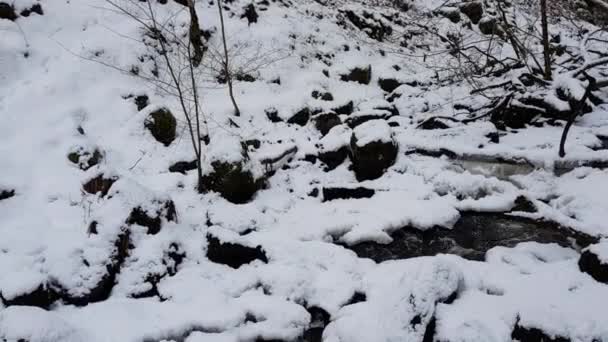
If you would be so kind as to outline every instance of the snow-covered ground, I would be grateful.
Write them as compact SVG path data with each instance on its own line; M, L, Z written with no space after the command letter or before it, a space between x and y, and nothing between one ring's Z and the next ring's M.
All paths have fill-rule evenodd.
M249 146L250 170L257 177L270 170L263 161L291 152L248 204L233 204L214 192L197 193L195 170L185 174L168 171L176 162L193 160L192 147L178 100L144 79L120 72L136 66L144 73L155 68L141 39L141 24L100 0L40 1L43 13L0 21L0 195L0 227L0 341L54 342L59 341L321 341L317 326L324 327L321 340L330 342L439 341L507 341L543 335L558 341L608 341L608 287L579 269L582 246L525 242L511 248L498 246L488 251L484 262L447 254L378 263L358 256L347 247L366 241L390 243L394 232L407 226L422 230L454 227L464 212L519 212L515 200L524 196L537 210L520 214L533 219L551 221L593 240L608 238L608 170L590 167L607 161L608 105L599 105L574 124L566 144L567 156L561 159L556 152L563 127L548 125L511 130L496 143L487 137L497 129L487 120L435 130L420 130L419 123L433 115L455 115L451 105L460 98L474 103L465 84L431 85L435 72L417 63L405 63L402 55L385 53L339 23L346 10L360 11L366 2L341 1L333 6L306 0L256 1L257 23L241 17L250 1L227 1L226 26L229 43L240 48L233 62L250 71L255 82L235 81L235 90L242 116L234 118L227 89L205 70L200 92L212 143L202 150L205 173L216 160L239 161L242 141L258 139L259 147ZM349 157L330 171L314 156L375 143L398 150L394 162L379 179L361 179ZM167 107L177 117L177 138L167 146L157 141L145 126L149 113ZM216 3L199 1L197 7L203 29L212 29L211 48L220 51ZM187 8L171 0L151 3L160 18L180 25L188 22ZM351 103L353 108L335 116L342 122L323 135L314 124L321 114ZM221 260L235 257L227 250L214 251L217 240L247 247L245 261L232 268ZM324 199L324 188L357 189L372 189L359 198ZM105 195L87 193L85 184L100 175L113 181ZM67 157L73 151L99 151L98 163L75 164ZM526 162L499 172L481 161L498 157ZM377 83L380 79L390 77L404 81L393 100ZM369 84L342 80L353 69L372 67ZM141 213L161 219L158 233L135 215ZM303 125L286 122L307 107L312 117ZM423 10L440 6L443 1L405 1ZM430 156L412 152L441 150L467 158ZM39 2L32 0L11 1L17 13ZM588 248L606 262L605 241ZM150 103L139 111L133 97L146 94ZM319 310L330 317L320 323L313 319ZM441 30L449 30L454 24L444 17ZM314 91L331 94L331 99L312 95ZM275 110L280 123L267 118ZM146 2L133 1L134 10ZM227 124L230 117L240 128Z

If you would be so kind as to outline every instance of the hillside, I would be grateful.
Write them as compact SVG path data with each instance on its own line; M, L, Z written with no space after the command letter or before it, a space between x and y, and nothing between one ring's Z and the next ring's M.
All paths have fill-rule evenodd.
M550 78L543 64L544 48L536 1L400 0L223 0L226 50L216 0L198 0L190 10L185 0L0 0L0 342L299 341L303 342L474 341L608 341L608 169L608 33L604 1L549 1ZM199 16L201 51L193 41L192 10Z

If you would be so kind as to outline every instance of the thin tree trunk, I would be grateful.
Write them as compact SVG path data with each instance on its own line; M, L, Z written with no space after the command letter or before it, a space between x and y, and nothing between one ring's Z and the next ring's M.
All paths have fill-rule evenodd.
M548 25L547 12L547 0L540 0L541 12L542 37L543 42L544 62L544 76L545 80L551 80L552 78L551 61L551 57L549 39Z
M204 45L202 39L202 35L199 23L198 18L194 4L195 0L187 0L187 2L191 19L190 26L189 39L192 46L194 50L194 55L191 60L196 68L201 63L204 51Z
M222 1L218 0L217 3L219 14L221 27L223 47L224 51L224 70L226 78L228 84L229 94L233 105L235 110L235 116L240 116L240 110L236 102L233 90L232 79L232 74L229 68L229 58L226 39L224 20L223 18Z

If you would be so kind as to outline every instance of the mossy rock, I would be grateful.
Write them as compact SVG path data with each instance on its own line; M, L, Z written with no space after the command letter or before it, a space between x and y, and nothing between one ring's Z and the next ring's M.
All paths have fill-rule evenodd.
M173 114L169 110L165 108L161 108L149 114L149 115L145 122L145 126L151 133L156 140L162 143L166 146L169 146L176 137L176 133L177 121Z
M214 171L207 175L203 176L202 181L202 185L205 190L218 192L227 200L236 204L241 204L249 202L258 190L262 188L264 183L263 179L256 180L250 170L244 170L243 163L232 163L217 161L212 163Z

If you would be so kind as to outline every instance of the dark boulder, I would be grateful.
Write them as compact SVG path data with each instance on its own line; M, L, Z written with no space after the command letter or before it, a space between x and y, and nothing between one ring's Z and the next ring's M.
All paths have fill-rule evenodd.
M258 18L259 16L253 3L250 3L250 4L244 7L244 12L241 16L241 19L246 18L250 26L253 23L257 23Z
M345 145L335 150L319 152L318 159L325 164L324 171L329 171L333 170L343 163L346 159L348 155L348 149Z
M445 123L440 119L435 118L431 118L426 120L418 126L420 128L424 130L425 130L446 129L451 127Z
M140 111L142 110L149 105L149 98L148 96L144 94L145 95L139 95L134 98L134 101L137 107L137 110Z
M126 221L127 226L128 225L136 224L147 228L147 234L155 235L160 232L163 220L177 222L177 215L175 206L172 200L167 200L165 201L155 201L152 205L155 210L146 209L140 206L133 209Z
M0 2L0 19L5 19L13 21L17 19L17 15L13 6L5 2Z
M482 17L484 12L482 3L479 1L472 1L464 3L459 6L460 11L464 14L470 19L473 24L478 24Z
M404 83L392 78L381 78L377 81L381 89L386 92L391 93L396 89Z
M221 242L218 238L208 234L207 237L208 244L207 249L207 258L214 263L220 263L231 267L237 269L243 265L251 263L255 260L259 260L265 263L269 263L267 257L261 246L258 246L254 248L234 243L226 242Z
M297 341L308 342L321 342L324 329L330 323L331 319L329 313L325 310L316 306L314 306L307 309L311 317L309 327L305 330L303 336Z
M356 178L360 181L377 179L382 176L387 168L393 165L396 159L398 151L398 147L390 135L390 128L386 122L382 120L374 120L357 127L353 133L350 144L350 153ZM367 142L360 146L360 135L373 134L378 135ZM367 130L372 130L374 133L368 133Z
M28 8L25 9L20 12L20 15L24 17L29 17L30 14L35 13L39 15L43 15L44 13L42 9L42 6L38 3L37 3Z
M596 281L608 284L608 264L603 262L599 256L591 249L586 249L581 255L578 263L579 269L583 272L588 274L596 280Z
M333 112L340 115L349 115L353 113L354 109L354 105L353 101L350 101L345 104L332 109Z
M525 327L521 326L518 321L515 326L512 332L511 336L512 340L523 342L570 342L570 339L559 336L553 336L537 328L533 328Z
M315 125L316 129L324 136L334 127L342 124L340 117L336 113L328 112L317 115L313 118Z
M177 162L173 164L169 167L169 171L171 172L175 172L185 174L188 172L186 171L196 170L197 168L197 160L192 160L194 161L183 161Z
M69 161L78 166L82 170L87 170L96 165L101 161L102 157L102 153L97 149L90 150L83 147L78 147L69 153L67 157Z
M283 121L280 117L277 109L275 108L267 108L265 111L266 116L271 122L275 123Z
M329 92L321 92L316 90L314 91L313 91L311 95L313 98L318 99L324 101L333 101L334 99L333 95Z
M347 82L357 82L361 84L369 84L371 80L372 70L371 64L366 67L356 67L352 69L346 74L340 75L340 80Z
M203 176L202 183L205 190L219 192L226 200L236 204L242 204L251 201L255 194L263 186L264 180L255 180L251 171L244 169L243 163L232 163L216 161L212 163L213 171L209 174Z
M45 283L39 285L36 289L19 295L13 298L7 299L0 292L0 299L4 306L32 306L39 307L45 309L49 309L54 302L59 299L59 295L55 289L49 284Z
M308 123L311 113L310 109L306 107L300 110L293 115L287 122L291 124L296 124L301 126L305 126Z
M169 110L165 108L162 108L149 114L149 115L145 122L145 126L151 133L156 140L162 143L166 146L169 146L176 137L177 120Z
M107 178L102 174L101 174L93 178L86 182L83 186L83 190L91 194L95 194L100 193L102 197L107 195L111 187L116 181L119 177L111 177Z
M492 17L485 17L479 21L478 26L482 34L489 35L497 35L501 36L502 35L502 31L500 27L496 18Z
M15 196L15 190L13 189L0 189L0 201L3 200L8 199L14 196Z
M375 190L362 187L352 188L333 187L331 188L327 187L322 189L323 193L323 202L325 202L340 199L356 199L371 198L375 194Z
M510 210L513 211L532 213L536 212L537 210L536 206L528 199L524 196L518 196L514 202L514 207Z

